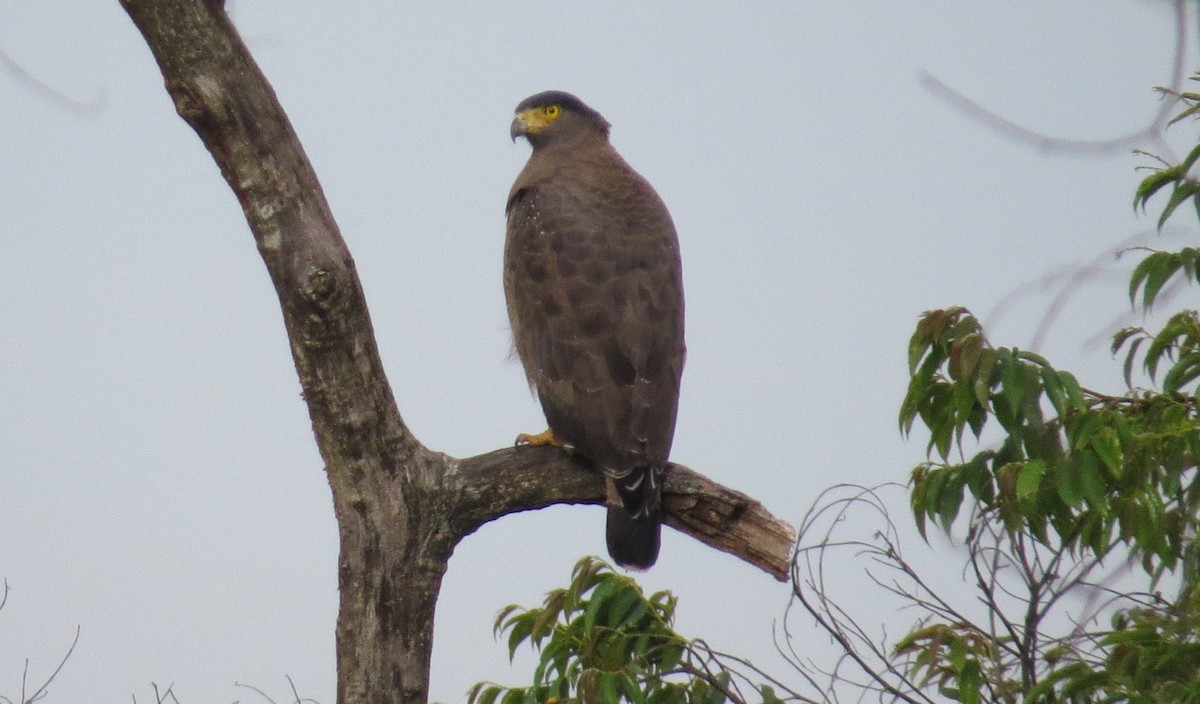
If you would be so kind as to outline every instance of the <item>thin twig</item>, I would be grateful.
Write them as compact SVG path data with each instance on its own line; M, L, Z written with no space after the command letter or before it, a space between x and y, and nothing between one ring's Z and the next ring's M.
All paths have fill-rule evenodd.
M272 704L276 704L276 702L267 694L262 690L252 685L236 682L234 686L249 689L262 697Z
M1045 153L1103 154L1123 151L1148 142L1165 149L1161 134L1170 118L1175 101L1164 99L1148 125L1131 133L1117 137L1095 140L1053 137L1029 128L1003 117L945 83L928 72L922 72L921 81L926 88L953 105L969 117L1002 134L1031 145ZM1177 93L1182 89L1187 58L1187 3L1183 0L1174 0L1175 46L1169 91Z
M96 97L86 102L74 99L51 87L31 74L16 61L0 50L0 66L35 95L60 109L82 115L96 115L102 110L106 103L106 97L103 91L98 92Z

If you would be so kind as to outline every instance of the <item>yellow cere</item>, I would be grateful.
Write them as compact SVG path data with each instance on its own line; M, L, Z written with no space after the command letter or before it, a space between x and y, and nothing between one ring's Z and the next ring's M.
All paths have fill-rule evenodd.
M559 105L550 105L541 107L528 109L518 115L518 119L527 132L536 133L542 130L559 117L561 113L561 109Z

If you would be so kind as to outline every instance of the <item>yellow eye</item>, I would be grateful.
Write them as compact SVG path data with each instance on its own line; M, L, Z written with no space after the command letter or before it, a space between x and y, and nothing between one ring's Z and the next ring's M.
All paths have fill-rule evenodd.
M550 105L543 108L543 113L547 118L551 119L555 119L559 116L560 112L560 106L556 105Z

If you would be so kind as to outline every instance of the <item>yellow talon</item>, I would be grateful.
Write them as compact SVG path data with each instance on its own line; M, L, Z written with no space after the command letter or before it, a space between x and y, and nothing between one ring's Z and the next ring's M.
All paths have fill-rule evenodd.
M531 435L522 433L517 436L516 441L516 446L549 446L564 447L563 443L558 440L550 429L544 431L535 435Z

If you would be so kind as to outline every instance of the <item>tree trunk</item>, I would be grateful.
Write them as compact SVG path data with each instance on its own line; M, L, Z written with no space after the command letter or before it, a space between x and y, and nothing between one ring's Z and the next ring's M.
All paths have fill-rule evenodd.
M457 542L486 522L514 512L560 503L604 503L605 491L601 475L585 470L555 448L510 448L460 460L426 449L406 428L381 365L361 284L317 179L276 97L217 0L120 0L156 58L177 111L203 141L241 205L280 300L292 352L330 484L340 538L339 578L340 606L337 628L338 702L399 702L423 704L427 698L435 604L450 556ZM663 490L667 524L760 567L779 580L787 579L794 530L750 498L719 485L682 466L672 464Z

